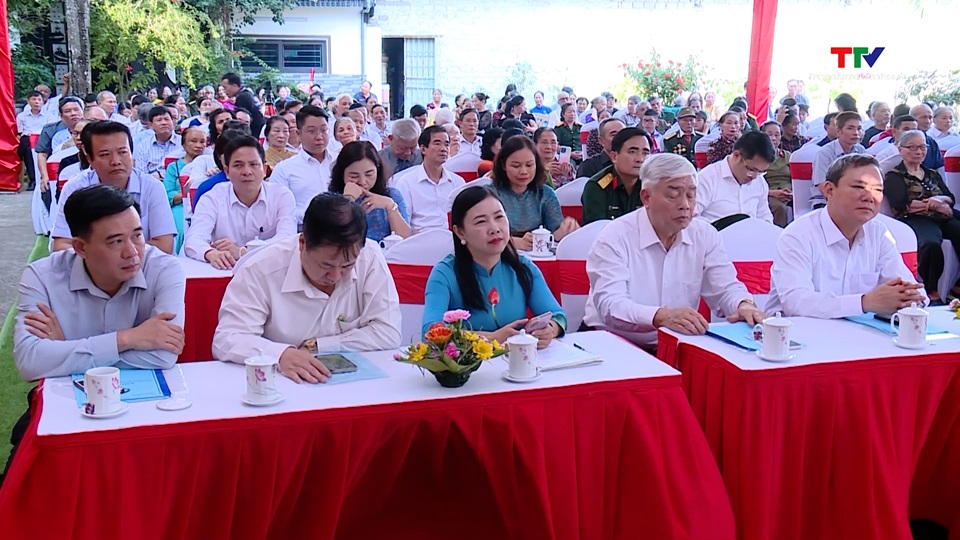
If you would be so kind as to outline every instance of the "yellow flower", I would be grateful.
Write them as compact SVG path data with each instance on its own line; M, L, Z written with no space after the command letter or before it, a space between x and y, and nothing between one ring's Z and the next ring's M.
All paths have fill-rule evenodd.
M493 348L490 343L483 340L479 340L474 342L472 348L473 353L481 360L486 360L491 358L493 354Z
M471 343L476 341L479 339L479 335L476 333L468 331L463 331L462 336L466 341Z
M493 350L501 350L502 348L501 344L495 339L494 339L492 343Z
M418 362L426 357L426 355L428 352L428 348L426 344L421 342L414 345L410 347L409 354L409 360L413 362Z

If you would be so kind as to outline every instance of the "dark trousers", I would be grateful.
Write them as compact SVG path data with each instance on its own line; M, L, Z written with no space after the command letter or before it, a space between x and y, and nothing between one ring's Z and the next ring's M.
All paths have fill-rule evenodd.
M17 450L25 435L31 420L31 404L37 387L33 387L27 394L27 409L14 426L11 433L10 440L12 447L2 475L0 475L0 488L10 468Z
M20 140L17 153L21 160L26 174L30 181L29 184L29 188L31 189L36 186L36 181L37 181L33 156L30 145L30 139L29 135L24 135Z
M928 292L936 291L938 282L943 273L944 265L944 258L941 244L944 239L950 240L956 253L960 258L960 221L954 218L939 220L927 216L909 215L901 219L916 233L918 244L918 273Z

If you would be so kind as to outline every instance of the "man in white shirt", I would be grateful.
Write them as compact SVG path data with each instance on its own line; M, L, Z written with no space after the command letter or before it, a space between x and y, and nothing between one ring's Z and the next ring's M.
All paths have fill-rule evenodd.
M46 118L42 111L43 103L43 95L38 91L31 91L27 97L27 101L28 107L17 115L16 120L19 133L23 135L36 134L40 133L46 124Z
M565 91L561 91L557 97L557 103L552 108L550 113L547 118L547 126L553 127L562 123L561 112L562 107L564 104L572 101L569 93Z
M97 93L97 104L106 114L109 120L126 124L130 122L126 117L117 112L117 100L115 94L107 90Z
M851 154L838 158L829 168L823 188L827 202L826 207L809 213L796 220L785 229L778 243L771 273L771 291L767 310L771 313L779 311L785 315L824 318L839 318L871 312L887 316L913 303L926 304L926 295L906 266L890 233L882 222L875 219L883 197L883 179L876 159L869 155Z
M133 169L130 132L126 125L109 121L89 123L82 132L81 140L90 168L69 180L64 186L59 197L57 213L51 233L53 251L70 249L74 237L65 219L64 205L74 191L92 185L100 183L128 191L138 203L144 238L152 245L167 253L172 253L177 232L165 189L162 183Z
M718 221L737 215L746 215L773 223L773 217L768 201L769 188L764 176L771 163L776 160L776 154L770 139L764 132L750 131L741 136L735 144L732 154L721 160L709 165L699 172L697 190L696 213L699 217L713 224L720 230L725 224Z
M342 195L325 192L312 200L304 216L303 231L300 235L278 241L255 252L239 268L227 288L221 306L219 323L213 339L212 352L217 359L241 363L250 356L263 355L278 359L281 372L295 381L324 382L331 374L313 355L318 352L385 350L399 346L401 339L401 317L397 290L379 246L366 238L366 217L361 208Z
M860 143L863 133L860 115L854 111L847 111L837 114L834 119L837 127L837 138L823 146L819 151L815 159L813 169L813 186L811 201L813 207L817 208L825 205L825 198L822 187L825 181L828 168L839 157L853 153L866 153L865 149Z
M643 207L608 224L598 237L587 259L586 268L591 285L584 322L587 327L606 329L619 334L644 347L656 346L657 328L665 327L684 334L697 335L706 333L708 322L696 311L701 297L713 308L727 315L729 321L744 320L751 325L761 321L764 316L743 284L737 280L736 270L726 255L718 231L705 221L692 219L696 196L696 170L686 158L676 154L659 154L647 158L641 170L641 196Z
M375 129L371 125L367 123L367 110L365 106L360 104L355 103L350 108L347 114L353 121L357 131L361 140L370 142L378 152L383 148L383 143L382 139Z
M405 172L398 178L395 186L402 194L406 203L410 218L410 226L416 232L432 229L445 229L449 227L447 215L451 206L450 195L457 188L464 185L465 181L458 175L442 168L449 155L450 141L447 133L442 126L430 126L421 133L418 142L423 158L423 163Z
M466 109L460 113L459 120L459 127L460 131L459 142L460 142L458 154L464 154L468 153L473 154L479 157L481 155L482 141L482 137L478 134L479 122L478 112L473 109Z
M229 140L222 154L222 163L229 182L218 183L199 201L184 243L184 254L194 259L208 262L217 269L230 269L248 251L248 244L255 240L279 239L296 235L295 203L293 194L284 186L264 181L264 151L256 139L247 134Z
M664 146L663 135L657 130L660 123L659 113L655 109L651 108L646 110L641 118L641 125L644 130L651 135L654 144L650 154L662 153Z
M333 157L327 147L329 139L328 116L324 110L315 106L305 106L296 114L296 122L301 144L298 154L278 163L271 175L270 181L288 188L293 193L296 203L295 217L298 224L302 223L304 214L311 200L318 194L327 191L329 186Z

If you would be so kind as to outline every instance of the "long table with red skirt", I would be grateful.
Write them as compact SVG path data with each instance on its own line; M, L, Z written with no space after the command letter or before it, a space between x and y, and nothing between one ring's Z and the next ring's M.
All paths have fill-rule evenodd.
M132 403L129 412L114 418L92 420L81 417L69 378L45 380L35 395L32 420L0 493L0 517L4 540L55 538L208 539L432 539L436 538L599 539L627 538L728 540L734 538L734 517L714 460L680 387L680 373L611 334L590 332L565 337L606 359L600 365L547 372L533 384L517 385L500 378L508 363L502 358L490 360L460 389L443 388L416 367L392 360L393 351L362 354L388 377L338 384L298 385L280 376L277 386L287 399L274 407L258 408L240 404L246 376L244 366L210 361L176 365L193 407L173 412L157 410L154 402Z
M931 323L952 333L937 337L923 350L898 349L886 333L848 321L793 318L790 339L806 345L785 363L770 363L709 336L683 336L661 329L657 356L682 372L684 390L717 460L729 494L740 540L875 539L911 539L909 520L930 519L952 530L951 540L960 537L960 336L960 322L945 308L930 308Z
M217 270L208 264L184 257L180 257L187 277L185 293L185 340L184 349L180 357L180 362L186 362L212 359L211 344L218 321L221 302L232 275L230 271ZM422 304L423 292L431 267L418 265L398 265L402 270L402 276L396 282L402 299L419 298ZM541 271L548 286L559 301L560 297L560 271L555 257L541 259L532 259Z

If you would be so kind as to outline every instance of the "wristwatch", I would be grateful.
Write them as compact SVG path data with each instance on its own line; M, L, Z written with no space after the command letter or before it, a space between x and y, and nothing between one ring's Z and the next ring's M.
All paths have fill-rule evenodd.
M738 309L742 304L746 303L752 305L754 308L759 309L759 308L755 302L751 299L743 299L738 305Z

